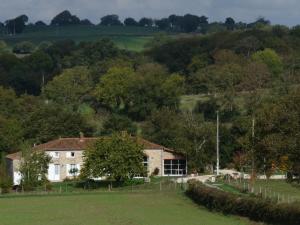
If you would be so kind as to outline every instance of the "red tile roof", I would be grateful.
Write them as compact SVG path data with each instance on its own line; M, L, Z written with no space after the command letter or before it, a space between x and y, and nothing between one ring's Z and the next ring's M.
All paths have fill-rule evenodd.
M60 151L79 150L85 150L88 146L100 138L87 138L83 137L85 138L61 138L54 140L50 141L46 143L35 146L34 149L39 151L39 150L43 151L50 150ZM144 146L144 149L163 150L171 152L175 152L174 150L166 148L166 147L154 143L138 137L134 137L137 141L137 142L143 146ZM15 159L20 159L21 157L21 152L17 152L6 156L6 158L14 160Z

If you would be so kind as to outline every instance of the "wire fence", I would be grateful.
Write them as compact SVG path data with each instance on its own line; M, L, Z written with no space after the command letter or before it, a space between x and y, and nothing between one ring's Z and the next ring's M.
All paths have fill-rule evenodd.
M257 184L253 185L250 180L226 180L223 182L227 185L231 186L236 189L242 193L253 195L256 197L262 198L277 203L289 203L287 204L294 203L299 203L300 201L300 195L298 196L295 195L290 193L285 192L281 192L275 189L271 185L269 186Z
M58 195L81 194L90 194L103 193L116 192L131 193L164 192L175 192L173 191L181 192L185 192L187 188L187 183L178 183L172 180L162 180L157 182L151 182L135 185L135 184L123 186L114 185L108 182L98 188L90 187L87 185L82 188L76 187L76 182L70 183L72 182L63 182L55 185L55 187L48 191L47 187L39 187L29 191L26 191L22 188L15 189L15 190L5 194L0 194L0 198L3 197L28 196Z

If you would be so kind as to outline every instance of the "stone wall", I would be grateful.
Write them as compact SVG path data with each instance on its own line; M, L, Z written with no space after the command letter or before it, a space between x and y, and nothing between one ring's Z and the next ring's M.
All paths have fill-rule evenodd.
M60 179L61 181L68 177L72 178L72 176L68 176L67 173L67 164L79 164L81 169L83 162L83 151L81 150L72 150L68 151L47 151L45 152L49 154L57 152L59 153L59 158L52 157L52 159L51 163L54 164L59 164L60 166ZM75 154L76 155L72 158L67 157L67 152L74 152Z

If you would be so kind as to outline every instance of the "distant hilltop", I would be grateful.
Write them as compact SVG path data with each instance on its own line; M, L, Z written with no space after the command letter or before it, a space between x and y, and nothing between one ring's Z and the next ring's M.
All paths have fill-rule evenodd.
M100 20L99 24L94 24L88 19L81 19L67 10L65 10L58 14L51 20L50 24L40 21L34 22L36 23L29 22L29 17L26 15L21 15L15 18L9 19L2 23L0 21L0 27L5 30L7 34L14 35L23 32L26 26L34 26L38 27L51 26L58 26L79 25L94 26L98 25L105 26L128 26L151 27L155 27L161 30L168 31L189 33L193 32L206 33L210 30L231 30L252 28L258 26L263 26L270 25L270 21L262 17L251 23L237 22L232 17L227 17L224 22L209 22L208 17L203 15L201 16L189 14L186 14L182 16L173 14L167 17L159 19L148 18L144 17L137 20L131 17L129 17L121 21L118 15L113 14L104 16Z

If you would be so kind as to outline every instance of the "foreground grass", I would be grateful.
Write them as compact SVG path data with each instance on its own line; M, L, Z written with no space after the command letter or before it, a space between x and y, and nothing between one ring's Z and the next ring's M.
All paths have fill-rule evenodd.
M0 198L0 225L41 225L52 225L56 224L63 225L169 225L244 225L251 224L246 221L237 217L228 217L223 215L210 212L205 209L200 208L182 194L173 192L126 193L115 192L111 193L106 193L74 195L25 197L11 198Z

